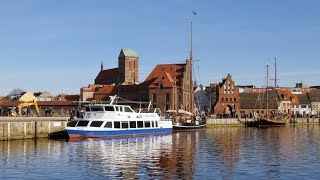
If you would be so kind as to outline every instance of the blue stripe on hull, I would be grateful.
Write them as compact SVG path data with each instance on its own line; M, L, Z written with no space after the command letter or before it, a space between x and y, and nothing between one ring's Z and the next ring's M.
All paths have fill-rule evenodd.
M152 134L171 133L172 133L172 128L161 128L159 129L151 129L129 130L103 131L97 131L79 130L67 130L69 136L73 136L73 135L81 137L107 137L126 136L130 136L141 135Z

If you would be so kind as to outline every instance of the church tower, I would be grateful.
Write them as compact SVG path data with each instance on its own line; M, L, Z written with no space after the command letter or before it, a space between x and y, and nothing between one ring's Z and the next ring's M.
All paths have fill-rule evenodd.
M139 59L138 55L134 50L126 48L122 48L118 57L118 67L119 83L122 84L126 85L130 84L134 84L138 83L138 69Z

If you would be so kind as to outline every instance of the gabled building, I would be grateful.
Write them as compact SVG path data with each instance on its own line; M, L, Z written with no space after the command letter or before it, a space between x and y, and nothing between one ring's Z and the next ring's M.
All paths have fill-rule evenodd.
M94 93L98 91L101 88L107 85L93 84L88 84L90 85L81 88L80 91L80 100L83 101L90 101L94 100Z
M312 112L310 113L313 115L319 115L320 113L320 90L318 89L313 89L308 93L307 93L309 100L310 100Z
M219 85L215 87L217 89L212 91L217 93L217 94L212 96L216 96L216 103L211 107L214 107L214 114L218 114L230 117L231 116L235 116L237 112L238 109L239 111L239 90L235 83L232 79L232 77L229 73L225 78L223 78L221 83L219 83Z
M292 92L290 88L279 88L277 89L278 99L278 112L282 114L289 115L291 114L291 109L290 111L291 106L291 102L293 97Z
M308 94L293 94L293 96L291 104L291 115L293 115L297 117L306 117L310 115L311 115L311 104L309 99L307 95Z
M157 65L142 84L142 86L147 87L149 92L149 98L153 103L154 107L160 108L161 111L165 111L170 109L174 110L183 109L187 111L193 111L193 89L192 76L191 72L192 70L192 66L190 60L186 60L186 64L161 64Z
M53 97L54 96L50 93L46 91L42 92L38 92L34 93L35 98L36 96L37 101L51 101Z

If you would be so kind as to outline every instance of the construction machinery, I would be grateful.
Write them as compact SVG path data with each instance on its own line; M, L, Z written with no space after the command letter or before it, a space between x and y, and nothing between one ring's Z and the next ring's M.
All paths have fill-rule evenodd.
M19 100L20 103L19 103L17 107L18 109L18 115L21 116L22 116L22 109L23 107L34 106L37 114L37 116L41 116L40 113L40 109L39 109L36 97L30 92L26 92Z

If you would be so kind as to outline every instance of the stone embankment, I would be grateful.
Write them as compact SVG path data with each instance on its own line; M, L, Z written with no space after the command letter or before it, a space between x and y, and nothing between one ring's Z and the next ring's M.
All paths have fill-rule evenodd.
M52 137L56 135L62 136L66 135L65 130L66 124L69 118L70 117L0 117L0 140L28 139L37 138L43 138ZM244 126L243 123L245 121L252 121L252 118L243 119L231 118L221 118L217 119L213 118L207 118L207 128L213 127L228 126ZM320 118L298 118L296 119L292 119L290 123L292 125L317 124L320 124Z
M41 138L48 137L56 133L64 131L69 117L0 117L0 140L26 139L37 138Z
M244 122L247 121L253 121L253 118L249 118L243 119L245 118L240 119L234 118L208 118L207 121L207 127L222 126L244 126ZM298 118L294 119L291 119L290 122L291 125L295 125L310 124L318 124L320 123L320 119L318 118Z

